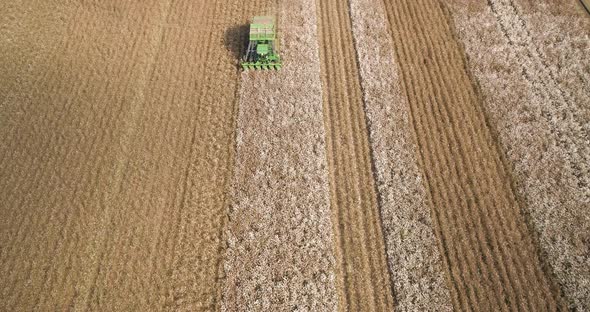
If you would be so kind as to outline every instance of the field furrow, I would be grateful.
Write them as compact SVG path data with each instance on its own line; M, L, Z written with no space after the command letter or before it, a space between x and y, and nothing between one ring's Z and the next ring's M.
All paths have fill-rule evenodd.
M534 5L526 1L490 1L467 9L460 1L453 1L450 6L459 36L465 47L474 75L480 84L484 99L483 104L514 173L516 189L523 201L530 225L535 230L544 261L553 272L572 308L590 310L590 247L587 243L590 238L590 193L588 189L589 167L588 107L590 99L582 94L587 83L590 45L587 39L590 22L586 13L577 2L572 0L555 5L553 1L539 1ZM548 46L542 42L554 42Z
M251 71L242 74L237 125L237 151L236 166L232 187L232 202L227 229L228 248L225 263L225 279L222 311L335 311L338 301L336 294L330 207L324 129L322 114L322 99L315 13L313 0L284 1L277 10L270 10L279 16L279 27L283 31L281 56L287 61L281 71ZM304 58L309 62L298 62Z
M384 8L381 0L350 0L353 30L360 68L361 81L364 97L376 172L376 179L389 265L392 278L396 310L405 311L424 311L435 307L439 311L452 311L452 305L441 256L438 247L424 185L421 182L422 176L415 155L416 145L413 139L408 107L400 79L399 66L396 62Z
M463 52L458 43L442 3L433 0L417 2L411 1L384 2L391 27L395 50L407 96L418 147L419 157L432 204L432 215L438 230L441 250L444 254L452 296L456 309L508 310L512 309L533 310L556 309L561 303L558 292L543 272L539 256L511 187L511 177L505 169L482 110L482 105L467 71Z
M329 1L317 1L319 20L320 49L324 106L324 121L326 129L327 152L329 168L333 227L336 259L338 267L339 310L344 311L349 310L380 311L393 309L392 289L388 269L379 211L376 196L363 100L359 79L358 65L354 48L349 7L346 1L327 0Z

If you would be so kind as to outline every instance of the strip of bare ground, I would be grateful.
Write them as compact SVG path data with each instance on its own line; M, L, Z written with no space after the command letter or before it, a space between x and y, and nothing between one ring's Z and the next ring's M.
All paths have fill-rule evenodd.
M124 4L117 1L80 4L67 41L54 66L34 84L32 92L16 97L25 113L7 117L20 120L6 137L8 149L3 150L0 168L10 178L0 181L9 208L1 212L13 216L2 229L8 231L1 256L3 306L13 310L65 310L69 307L81 310L213 310L219 308L219 266L223 254L222 231L227 211L227 197L233 157L234 119L238 78L233 55L226 51L221 40L230 26L246 22L261 9L262 1L175 1L167 10L165 2L156 1L139 4Z
M336 295L334 264L324 127L322 116L322 97L315 13L313 0L283 1L278 12L282 46L281 55L286 63L280 71L255 71L242 74L237 129L237 150L236 167L232 185L232 202L227 231L228 249L224 264L226 277L224 282L222 311L335 311L338 301Z
M587 84L590 49L588 38L589 20L586 14L575 1L558 2L546 1L531 3L524 1L509 3L496 1L467 8L462 1L453 1L451 9L461 39L465 46L473 72L481 85L486 110L514 172L517 190L524 202L531 226L538 233L538 241L546 262L551 268L570 303L570 308L590 310L590 245L588 245L590 229L590 212L588 184L588 135L590 99L582 94Z
M410 1L384 2L393 35L395 50L408 98L412 121L419 149L419 157L432 203L432 213L448 273L448 279L455 308L459 310L554 310L563 306L558 291L543 272L538 254L512 190L510 177L504 168L495 142L486 123L481 104L467 71L463 53L454 36L452 28L441 2L431 1Z
M449 290L445 281L445 273L431 219L430 210L415 152L417 147L413 139L406 97L402 89L398 66L395 62L392 41L382 0L350 0L353 31L360 68L360 72L374 162L383 226L396 309L400 311L424 311L428 310L451 311L452 305Z
M324 121L326 129L327 152L330 176L331 202L335 249L338 272L339 310L344 311L348 310L379 311L393 310L393 298L377 201L372 169L370 150L358 69L352 34L349 8L347 1L329 0L316 1L319 18L318 24L319 28L324 110Z

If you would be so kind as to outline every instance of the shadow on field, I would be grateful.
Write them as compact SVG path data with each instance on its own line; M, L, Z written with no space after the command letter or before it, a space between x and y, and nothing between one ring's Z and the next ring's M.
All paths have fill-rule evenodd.
M244 54L247 47L249 26L248 24L243 24L241 25L236 25L232 26L226 30L224 37L224 45L228 51L230 51L237 64L239 61L240 57Z

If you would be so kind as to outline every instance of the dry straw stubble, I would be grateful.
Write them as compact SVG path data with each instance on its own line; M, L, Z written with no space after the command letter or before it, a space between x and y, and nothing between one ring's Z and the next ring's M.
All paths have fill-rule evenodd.
M589 99L584 93L589 80L588 72L590 49L589 38L590 20L579 4L573 1L541 1L533 3L526 1L491 1L466 11L461 1L451 2L450 8L475 76L480 84L484 99L483 103L492 125L495 129L515 178L516 189L523 201L531 228L536 233L544 259L553 272L571 306L583 310L590 308L590 270L589 241L590 225L590 193L588 189L589 137L590 128Z
M390 310L394 307L390 277L388 269L371 161L371 156L357 61L354 46L349 8L346 1L327 0L329 1L317 1L317 11L319 15L319 33L324 107L324 116L327 138L327 151L330 174L331 201L335 239L335 252L338 265L339 310Z
M542 269L537 251L511 187L511 178L505 169L482 110L481 101L466 69L465 56L455 36L443 3L438 1L400 1L396 3L384 2L392 31L397 60L400 66L419 150L418 154L432 205L432 213L448 273L448 279L454 304L457 309L469 309L473 308L498 310L511 309L554 309L560 306L560 298Z
M439 252L431 218L430 211L415 153L416 146L413 140L406 97L402 89L398 67L394 58L393 45L382 0L350 0L355 45L358 55L365 106L370 133L370 141L373 152L376 179L380 200L380 206L389 265L394 292L396 311L411 311L435 309L439 311L452 311L452 303L447 285L441 256Z
M224 268L226 275L222 311L269 311L273 310L334 311L337 305L329 196L319 63L314 5L312 0L283 1L278 11L279 28L281 32L282 55L286 65L279 71L250 71L242 74L237 131L237 160L232 186L233 199L227 231L228 247Z

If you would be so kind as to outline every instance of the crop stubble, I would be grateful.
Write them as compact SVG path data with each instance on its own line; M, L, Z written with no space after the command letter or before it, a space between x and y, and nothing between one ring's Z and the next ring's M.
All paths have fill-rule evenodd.
M147 310L152 309L201 310L217 308L219 295L218 274L223 248L221 237L227 210L228 186L232 168L235 102L238 80L233 58L219 40L236 20L244 23L264 5L261 1L194 1L123 3L116 1L86 2L76 4L64 42L56 51L47 68L41 67L29 90L8 90L2 105L15 109L3 110L2 128L4 141L1 160L3 209L1 262L2 266L2 305L10 309L64 310L69 307L78 310Z
M432 213L448 273L448 278L454 304L457 309L507 310L512 309L535 310L556 309L562 304L558 291L547 278L541 267L540 260L511 187L511 179L504 166L483 114L480 100L466 69L464 54L457 42L442 3L435 1L384 1L393 36L395 50L410 109L418 147L418 154L432 204Z
M0 14L0 40L2 44L0 48L0 71L2 75L0 86L0 99L5 101L10 93L14 93L16 87L24 88L23 84L34 82L37 73L41 71L40 67L49 64L45 61L54 55L56 49L63 44L64 34L71 22L71 18L75 7L58 0L29 0L30 8L23 9L22 0L7 0L2 2L2 14ZM6 113L6 106L2 106L0 113Z
M318 22L323 92L327 150L335 250L338 274L337 284L339 293L339 310L349 310L380 311L393 309L393 298L375 189L367 131L357 63L354 49L349 8L347 1L317 1Z
M138 16L137 25L147 28L144 33L123 32L117 37L107 31L126 26L125 22L85 7L73 8L72 21L55 51L44 67L39 66L38 76L15 87L2 102L9 113L2 116L3 146L0 170L3 176L1 189L4 207L2 221L2 306L12 310L24 309L59 310L74 304L81 294L77 282L84 280L85 263L94 255L76 252L92 241L94 221L98 220L103 209L103 196L97 189L112 190L111 182L120 149L111 147L115 137L126 137L125 116L133 111L136 86L131 82L141 77L138 67L146 64L137 55L142 48L149 50L149 36L155 28L148 27L146 19L157 17L158 9L143 5L120 7L125 14L132 10ZM103 57L102 45L114 47L109 60ZM103 77L111 77L112 93L104 92L108 87ZM135 63L117 66L129 58L136 59ZM93 124L99 124L105 131L96 131ZM19 89L25 85L31 89Z
M313 0L283 1L278 12L280 29L289 29L280 38L283 43L281 55L286 62L280 71L251 71L242 74L237 129L237 154L227 238L229 247L224 265L226 274L223 302L223 311L335 311L337 306L327 170L319 63L319 53L316 38L317 32Z
M545 259L570 302L570 307L585 310L590 309L590 244L590 213L589 168L589 98L584 93L589 80L589 66L590 45L588 41L589 18L577 1L491 1L466 9L462 1L453 1L450 6L460 38L465 45L470 65L481 86L486 110L514 173L516 189L524 202L531 226L538 235L538 242Z
M163 308L174 310L203 310L220 308L220 266L224 249L222 229L226 221L229 184L233 166L237 79L232 56L220 44L225 30L237 21L242 22L268 8L268 1L192 1L125 3L117 1L78 1L70 6L54 2L58 15L42 15L47 27L37 29L37 16L29 21L24 6L37 3L9 2L0 20L0 36L18 44L2 46L0 70L7 72L0 85L0 133L4 141L0 153L0 196L3 207L0 220L0 304L8 310L145 310ZM559 307L559 296L540 269L538 257L511 189L510 176L505 171L480 107L481 103L465 70L465 62L441 7L434 1L384 1L408 106L435 225L456 308L516 308L536 310ZM348 9L344 1L316 1L319 19L324 113L336 262L340 309L392 310L391 285L405 281L389 280L371 166L369 144ZM551 236L565 220L585 220L575 208L589 202L584 198L565 198L569 192L552 187L561 183L539 184L517 178L525 187L526 206L563 205L572 215L541 231L541 243L546 245L558 278L578 307L588 306L583 288L584 261L567 270L569 251L588 254L575 226L557 242L569 242L552 251ZM312 241L295 247L300 251L313 249L318 265L301 275L271 282L288 289L287 281L303 282L303 288L284 290L308 301L310 307L333 308L332 261L325 251L329 234L323 214L324 191L309 195L321 202L298 241ZM581 103L586 99L576 84L564 85L556 77L571 77L562 66L543 68L548 48L527 51L533 67L528 68L529 97L558 104ZM547 121L547 136L558 131L548 144L554 160L565 150L568 160L558 165L573 188L588 187L587 163L580 163L588 149L575 149L588 130L570 115L571 127ZM322 188L322 143L318 138L306 154L320 163L301 171L273 172L311 189ZM394 221L388 221L388 202L401 198L384 190L378 130L371 129L377 169L376 177L382 196L386 241L389 246ZM509 41L520 43L525 17L498 19ZM363 82L369 121L375 126L380 122L373 116L370 82ZM506 153L518 169L518 155L528 155L521 142ZM524 164L521 174L542 177L543 164L529 170ZM284 110L315 120L311 111L290 107ZM41 44L20 32L30 27L43 40ZM537 227L550 212L531 212ZM588 81L587 71L581 71L568 81ZM279 289L262 283L276 292L274 304L286 297ZM506 1L491 1L501 17ZM514 132L500 130L500 140L510 141ZM535 90L534 86L544 82L549 91ZM530 199L545 192L555 198ZM303 172L318 179L310 182L302 178ZM319 282L313 292L305 282ZM562 135L574 131L575 142ZM271 188L282 194L285 190L276 185ZM425 238L432 237L425 222ZM304 137L309 133L296 131L292 134ZM395 257L390 246L390 267ZM300 45L308 44L309 38L303 37ZM30 46L18 53L20 44ZM285 273L277 269L272 276Z
M452 304L449 291L446 283L442 260L434 231L425 189L421 181L422 177L415 154L416 145L413 139L407 103L400 80L399 70L394 58L393 45L382 0L350 0L354 39L360 66L361 84L365 101L365 106L370 134L370 142L373 153L377 185L379 192L381 214L395 301L395 308L399 311L423 311L436 308L437 311L452 311Z

